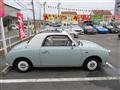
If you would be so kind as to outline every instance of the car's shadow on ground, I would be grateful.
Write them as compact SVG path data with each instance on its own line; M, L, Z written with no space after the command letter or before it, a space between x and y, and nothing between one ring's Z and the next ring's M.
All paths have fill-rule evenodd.
M115 72L110 68L106 66L102 66L102 64L98 69L94 71L90 71L86 70L82 67L47 67L33 68L31 72L30 70L31 74L33 72L42 72L43 73L48 72L61 73L66 74L64 73L69 73L69 75L72 74L76 74L77 76L78 73L87 74L88 77L99 77L110 76L110 72L114 72L113 73Z
M55 72L66 72L67 70L67 72L80 71L85 71L83 67L41 67L39 68L33 68L32 71L39 71L46 72L50 71Z
M41 68L33 68L31 71L23 73L17 71L13 68L10 70L8 74L9 74L9 73L13 75L14 73L17 77L17 75L23 77L21 76L25 76L26 75L27 77L36 78L50 78L48 77L52 78L56 78L54 77L59 78L57 77L62 78L66 78L81 77L100 77L113 76L109 74L109 70L104 70L107 68L105 67L101 67L94 71L88 71L86 70L82 67L49 67L45 68L47 67L43 67Z
M25 78L23 79L39 78L77 78L92 77L110 77L115 76L118 74L110 68L105 66L101 66L101 67L94 71L88 71L83 69L85 68L81 67L49 67L45 68L47 67L33 68L31 71L23 73L19 72L14 68L11 68L9 72L5 75L3 75L3 77L1 78L3 78L7 79L5 78L11 79L15 78L17 79L21 79Z

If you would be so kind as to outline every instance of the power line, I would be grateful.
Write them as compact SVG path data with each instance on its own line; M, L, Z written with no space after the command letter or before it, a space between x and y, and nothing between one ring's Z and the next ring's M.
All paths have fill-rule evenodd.
M19 6L23 8L28 9L28 7L24 5L24 4L17 0L15 0L15 3L19 5Z
M28 8L28 7L18 0L17 0L20 4L26 8Z
M25 8L17 2L15 2L16 4L23 8Z

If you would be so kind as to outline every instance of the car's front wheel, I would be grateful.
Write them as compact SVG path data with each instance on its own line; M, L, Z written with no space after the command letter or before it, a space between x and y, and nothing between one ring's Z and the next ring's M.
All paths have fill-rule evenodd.
M97 59L95 58L88 58L84 63L84 65L83 65L86 70L93 71L97 69L99 65L99 63Z
M21 72L26 72L32 69L32 63L28 60L18 60L14 63L16 64L14 65L17 70Z

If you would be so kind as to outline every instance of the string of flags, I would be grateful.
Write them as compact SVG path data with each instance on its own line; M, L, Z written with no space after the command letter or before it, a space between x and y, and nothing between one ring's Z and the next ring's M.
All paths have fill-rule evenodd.
M76 11L86 11L91 12L93 10L86 10L78 9L66 8L61 8L59 9L63 10ZM46 6L46 8L57 9L59 8L55 6Z
M47 5L46 3L42 3L44 4L40 4L42 8L46 7L44 8L57 9L65 10L72 11L77 11L88 12L92 12L94 10L86 10L75 8L68 8L60 7L60 5L56 6ZM108 10L111 11L113 10Z

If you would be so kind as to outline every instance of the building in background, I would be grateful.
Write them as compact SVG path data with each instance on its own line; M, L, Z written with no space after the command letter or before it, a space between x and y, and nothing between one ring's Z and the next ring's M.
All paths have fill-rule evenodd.
M18 19L17 18L16 13L21 11L20 10L20 9L17 8L9 5L8 4L4 4L5 12L5 18L4 16L3 21L6 33L8 31L10 24L17 24Z
M110 10L93 10L91 14L92 16L91 17L91 21L92 21L97 24L101 24L99 23L105 21L107 22L111 22L112 18L112 14Z
M67 11L63 11L61 12L62 20L62 24L69 24L67 25L72 24L78 24L77 13L78 12Z

